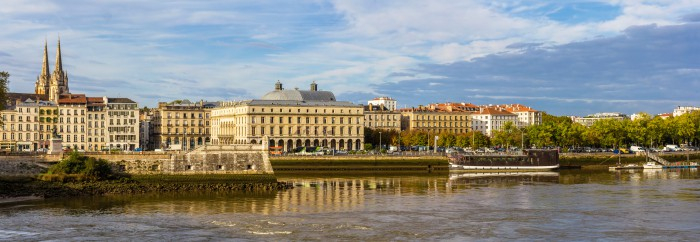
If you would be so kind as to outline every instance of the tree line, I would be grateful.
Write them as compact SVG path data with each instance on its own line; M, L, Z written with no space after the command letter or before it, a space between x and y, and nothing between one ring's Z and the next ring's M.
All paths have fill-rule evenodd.
M602 119L595 122L589 127L572 121L568 116L555 116L543 113L542 124L519 128L511 122L504 124L500 130L493 131L491 138L477 131L459 134L454 134L446 132L434 133L406 130L402 131L365 129L365 142L375 147L379 144L381 135L382 147L402 145L400 146L433 146L435 142L434 137L438 136L437 145L443 147L470 147L475 149L482 147L519 147L523 145L527 147L595 147L608 148L627 147L631 145L637 145L649 147L658 147L668 144L685 144L697 146L697 143L700 139L700 111L695 111L676 117L669 117L664 119L660 116L653 117L646 113L640 113L635 120Z

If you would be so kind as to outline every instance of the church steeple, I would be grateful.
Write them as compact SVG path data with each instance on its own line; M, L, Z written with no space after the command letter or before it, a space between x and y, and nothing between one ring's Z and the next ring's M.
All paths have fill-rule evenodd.
M61 94L70 94L68 86L68 77L67 73L63 71L62 66L62 58L60 44L60 38L59 36L57 47L57 52L55 68L52 73L51 78L48 94L49 94L49 100L56 101L59 99Z
M43 61L42 66L41 77L45 77L48 79L49 75L50 76L49 68L48 51L47 46L47 42L45 39L45 45L44 50Z
M56 62L55 67L55 71L63 72L62 66L61 55L60 41L60 37L58 38L57 51Z
M50 80L51 78L49 69L48 50L47 46L47 42L45 39L45 44L43 57L42 68L41 74L37 77L37 80L35 84L35 94L41 95L45 95L49 92Z

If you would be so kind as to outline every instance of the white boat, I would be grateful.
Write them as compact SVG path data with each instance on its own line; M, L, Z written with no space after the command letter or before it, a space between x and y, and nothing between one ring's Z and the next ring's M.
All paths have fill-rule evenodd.
M643 165L644 170L645 169L662 169L663 167L662 165L658 164L655 162L648 162Z

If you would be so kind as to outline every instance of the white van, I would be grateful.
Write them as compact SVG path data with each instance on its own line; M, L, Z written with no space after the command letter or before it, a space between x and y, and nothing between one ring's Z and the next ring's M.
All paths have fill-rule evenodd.
M666 145L663 149L663 151L679 151L680 149L681 148L677 145L671 144Z
M635 153L638 152L644 152L645 150L645 148L640 146L631 146L630 149L630 151Z

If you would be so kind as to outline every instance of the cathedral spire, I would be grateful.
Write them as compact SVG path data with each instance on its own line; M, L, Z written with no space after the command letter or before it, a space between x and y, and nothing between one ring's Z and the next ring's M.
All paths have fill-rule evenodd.
M57 53L56 60L55 71L63 72L62 67L61 55L60 42L60 35L58 38Z
M40 95L44 95L48 93L50 87L51 75L49 71L49 65L47 45L47 40L45 40L44 52L42 65L42 69L40 74L37 78L37 80L35 84L35 94Z
M43 77L47 77L47 80L50 74L49 69L48 51L47 48L47 42L45 39L45 45L43 59L41 75Z

